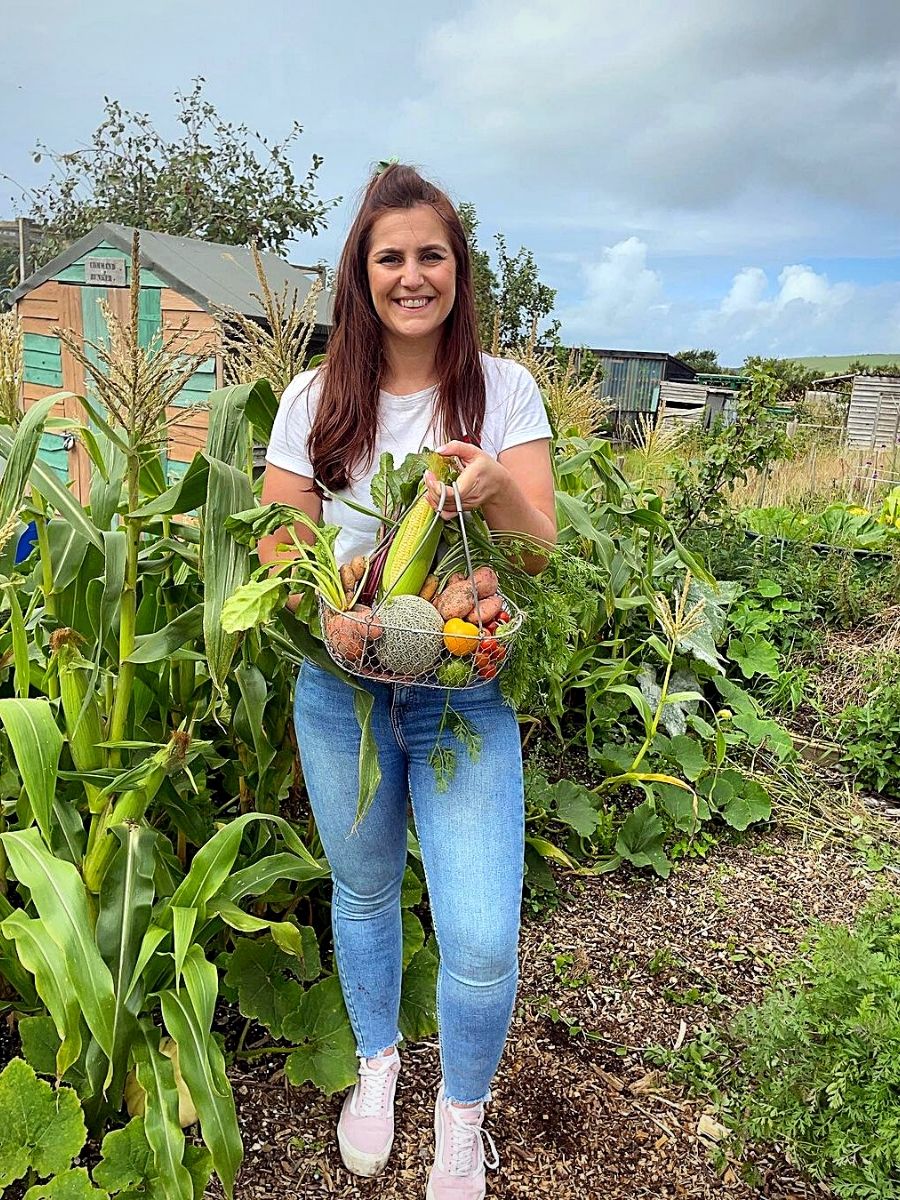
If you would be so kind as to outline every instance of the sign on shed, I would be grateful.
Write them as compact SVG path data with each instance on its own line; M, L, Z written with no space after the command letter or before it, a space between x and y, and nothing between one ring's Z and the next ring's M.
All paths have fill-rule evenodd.
M85 283L89 285L110 286L126 286L126 258L89 256L85 260Z

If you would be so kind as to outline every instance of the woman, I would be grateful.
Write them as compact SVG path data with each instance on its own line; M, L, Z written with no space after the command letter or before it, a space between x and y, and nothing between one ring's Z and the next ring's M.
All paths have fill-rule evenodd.
M360 1175L376 1175L386 1164L393 1139L393 1099L400 1065L398 1020L402 971L401 886L407 855L407 804L411 800L440 954L437 999L442 1078L435 1105L436 1156L428 1184L428 1200L478 1200L485 1195L484 1107L506 1038L515 998L524 829L520 743L515 715L502 699L496 682L451 694L452 706L473 724L483 740L477 762L460 753L450 790L438 791L429 761L447 695L442 690L366 682L375 699L372 721L383 775L377 794L357 833L347 836L355 817L359 740L351 687L307 660L297 683L295 719L304 777L333 880L332 920L336 963L360 1059L358 1081L345 1100L337 1131L341 1154L348 1169ZM391 165L370 180L343 251L336 279L333 329L323 367L299 375L284 392L268 450L262 501L282 501L342 527L336 548L339 562L373 549L379 524L343 502L343 497L372 508L369 486L383 450L393 452L395 463L428 444L459 463L459 490L465 509L480 508L490 526L553 543L556 535L548 421L534 379L519 365L479 353L469 247L450 199L409 166ZM432 474L425 476L433 508L439 504L439 485ZM264 562L274 559L277 534L259 547ZM314 479L333 497L322 503ZM440 515L452 517L451 500Z

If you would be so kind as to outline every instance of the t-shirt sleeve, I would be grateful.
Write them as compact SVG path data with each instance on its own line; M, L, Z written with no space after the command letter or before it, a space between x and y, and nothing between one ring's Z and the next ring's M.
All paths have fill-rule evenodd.
M535 440L552 438L552 432L540 390L532 375L520 365L515 373L507 403L507 413L500 451L508 449Z
M265 457L268 463L296 474L312 478L315 472L308 456L308 438L312 420L310 383L313 377L307 371L293 379L282 395L275 417Z

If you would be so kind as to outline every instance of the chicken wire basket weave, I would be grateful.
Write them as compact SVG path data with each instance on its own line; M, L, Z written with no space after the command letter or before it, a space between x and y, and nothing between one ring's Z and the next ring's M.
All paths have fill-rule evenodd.
M340 611L320 595L318 601L322 630L327 651L334 662L349 674L374 681L453 690L474 689L493 681L514 654L525 616L520 608L499 590L490 597L478 597L458 488L452 484L467 571L466 582L471 587L476 633L445 631L445 620L432 603L418 596L392 596L390 590L369 612ZM444 508L444 489L443 485L438 509ZM495 632L488 629L499 619Z

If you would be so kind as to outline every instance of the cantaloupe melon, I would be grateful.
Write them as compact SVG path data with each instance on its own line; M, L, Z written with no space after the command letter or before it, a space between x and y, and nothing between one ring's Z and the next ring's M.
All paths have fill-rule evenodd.
M380 662L386 669L403 676L416 676L424 674L436 663L443 646L443 620L431 603L416 595L400 595L388 601L378 612L384 631L374 646Z

